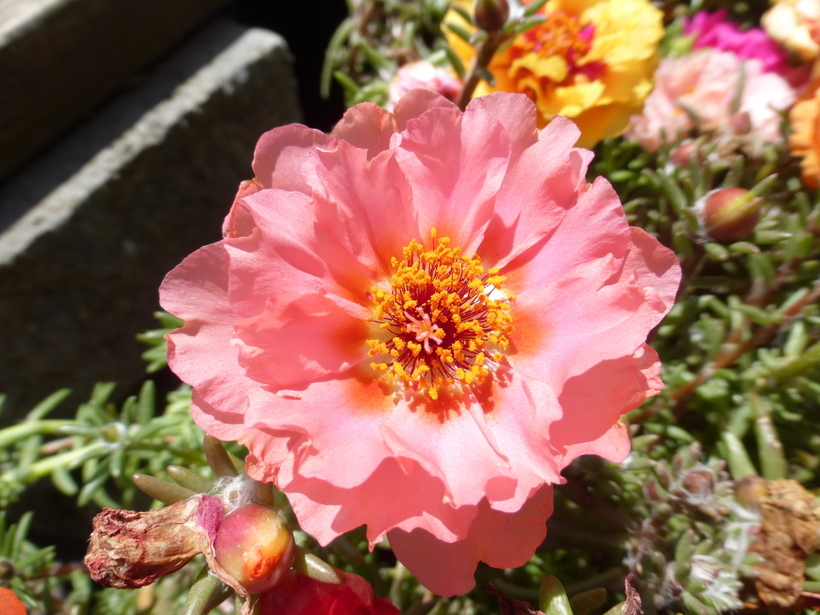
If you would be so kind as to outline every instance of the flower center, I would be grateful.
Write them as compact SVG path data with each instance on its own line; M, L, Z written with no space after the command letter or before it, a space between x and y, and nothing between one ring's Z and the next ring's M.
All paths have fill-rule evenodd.
M561 56L566 60L571 71L579 60L590 51L594 34L594 26L590 25L582 27L578 16L563 10L548 12L546 21L524 33L524 38L529 42L531 49L542 57Z
M483 383L490 376L509 343L508 336L512 329L510 303L513 298L502 291L504 279L497 269L484 270L477 255L465 257L459 248L449 247L449 238L437 238L435 228L430 233L437 246L432 250L427 250L414 240L404 249L402 261L394 257L391 263L393 271L390 290L373 288L371 292L374 303L372 319L386 334L367 340L369 356L376 359L369 365L392 383L406 390L421 393L435 400L443 389Z

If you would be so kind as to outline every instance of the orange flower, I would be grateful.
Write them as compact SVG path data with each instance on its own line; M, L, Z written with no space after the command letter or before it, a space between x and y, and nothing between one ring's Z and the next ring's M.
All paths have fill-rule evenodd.
M4 615L26 615L27 611L23 604L11 589L4 588L0 587L0 612Z
M500 91L525 93L535 102L539 113L539 126L543 128L556 114L572 118L582 132L578 146L591 147L604 138L621 135L628 127L631 115L640 113L645 99L652 89L653 75L659 61L658 44L663 36L662 13L646 0L551 0L539 11L547 20L516 37L511 44L494 57L489 68L495 80L495 87L483 81L476 90L474 96ZM462 39L448 31L448 41L466 65L472 61L476 51ZM464 28L466 23L452 10L445 21ZM456 0L455 4L469 8L470 0Z
M790 113L790 122L792 131L789 141L793 156L803 157L801 164L803 183L812 188L817 188L820 177L820 78L814 80L803 94L799 98Z

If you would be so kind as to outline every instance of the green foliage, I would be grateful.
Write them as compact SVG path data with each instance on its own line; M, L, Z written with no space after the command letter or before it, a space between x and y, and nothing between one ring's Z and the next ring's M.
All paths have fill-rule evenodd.
M78 506L93 504L100 507L133 508L136 492L131 476L136 472L161 473L167 465L180 465L204 470L207 466L201 444L203 433L193 423L189 409L190 389L184 386L169 394L165 407L157 409L154 383L147 380L138 396L130 397L118 408L111 401L114 384L100 384L95 388L89 401L81 405L73 419L50 419L46 417L68 396L68 391L62 390L50 395L16 425L0 429L0 511L18 500L28 486L48 476L58 491L76 498ZM95 613L136 614L136 593L111 590L94 593L84 567L78 564L60 565L55 561L53 547L39 548L26 539L35 512L25 513L17 524L8 525L5 514L0 512L0 586L8 586L20 597L31 613L89 613L92 604ZM174 592L180 596L180 583L177 579ZM173 584L173 579L158 586ZM157 613L172 613L158 609Z
M181 327L185 322L167 312L161 311L156 311L154 316L160 324L159 328L147 331L136 336L139 341L151 347L142 353L142 358L148 362L146 370L149 374L155 373L167 366L167 343L165 339L165 335L173 330Z

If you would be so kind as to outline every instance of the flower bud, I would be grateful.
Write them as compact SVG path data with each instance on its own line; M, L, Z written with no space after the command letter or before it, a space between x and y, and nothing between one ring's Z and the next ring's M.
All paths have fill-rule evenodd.
M762 200L747 189L733 187L714 190L706 194L696 205L699 210L705 231L712 238L720 242L729 243L745 240L753 233L759 218L759 210L762 204Z
M295 546L292 533L276 510L268 506L255 503L241 506L224 517L217 531L213 545L215 558L219 565L250 593L259 594L276 585L291 567L295 553Z
M695 157L698 162L703 162L703 157L700 151L700 142L693 140L685 140L677 147L670 152L670 160L678 166L683 167L687 166L690 162L691 157Z
M503 28L509 16L509 6L507 0L476 0L474 6L474 22L476 26L482 30L489 32L495 32Z

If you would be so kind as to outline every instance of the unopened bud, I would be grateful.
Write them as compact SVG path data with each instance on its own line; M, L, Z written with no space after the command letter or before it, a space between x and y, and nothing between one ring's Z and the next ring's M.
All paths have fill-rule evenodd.
M762 199L746 189L733 187L714 190L706 194L696 205L699 210L705 231L709 236L718 241L726 243L731 243L745 240L753 233L759 218L759 211L762 204Z
M502 29L506 22L509 16L509 6L507 0L476 0L474 6L474 22L476 26L482 30L489 32L495 32Z
M214 543L214 555L219 565L250 593L259 594L276 585L289 570L293 561L295 549L292 533L276 510L268 506L254 503L241 506L224 517L217 531Z
M703 157L700 151L700 142L693 140L686 140L673 150L670 153L670 160L678 166L682 167L686 166L690 163L690 159L694 157L699 162L703 162Z
M741 111L732 115L729 119L729 123L735 134L740 135L748 134L752 128L752 124L750 114L746 111Z

